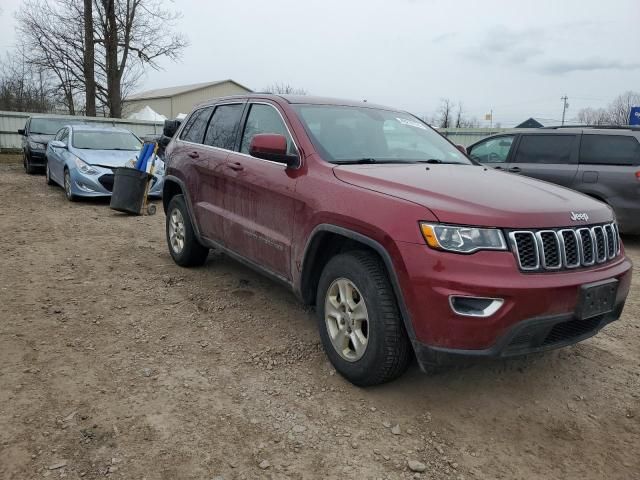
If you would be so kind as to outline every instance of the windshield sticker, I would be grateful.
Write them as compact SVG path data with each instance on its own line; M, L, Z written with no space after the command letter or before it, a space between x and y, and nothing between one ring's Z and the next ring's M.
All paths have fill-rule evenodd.
M419 122L407 119L396 117L396 120L400 123L404 125L411 126L422 129L427 130L427 127Z

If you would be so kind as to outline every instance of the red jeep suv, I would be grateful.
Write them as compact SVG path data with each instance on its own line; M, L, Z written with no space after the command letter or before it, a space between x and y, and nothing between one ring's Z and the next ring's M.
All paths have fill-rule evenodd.
M304 303L315 305L321 339L330 361L341 374L357 385L375 385L399 377L414 354L423 370L458 358L505 357L565 346L588 338L621 315L631 278L631 262L625 257L613 211L601 202L559 186L487 168L471 160L424 122L405 112L370 104L317 98L258 94L223 98L198 106L178 128L166 151L166 174L163 197L168 247L176 263L185 267L204 264L209 249L214 247L288 285Z

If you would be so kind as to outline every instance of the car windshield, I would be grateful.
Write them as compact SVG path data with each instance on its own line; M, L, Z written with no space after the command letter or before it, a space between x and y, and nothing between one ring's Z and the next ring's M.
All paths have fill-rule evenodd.
M300 104L294 106L316 148L325 159L333 163L439 163L472 165L471 161L438 133L412 115L406 113L366 107L349 106Z
M74 123L68 119L48 118L32 118L29 129L29 134L36 134L55 135L61 128L65 126Z
M142 143L135 135L129 132L103 131L74 131L73 136L73 147L80 149L105 150L140 150Z

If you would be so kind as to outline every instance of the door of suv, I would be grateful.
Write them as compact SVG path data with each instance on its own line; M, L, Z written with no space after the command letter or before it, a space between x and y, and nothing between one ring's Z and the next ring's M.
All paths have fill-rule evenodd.
M571 187L577 174L578 164L579 134L543 134L533 133L531 134L522 134L517 143L516 149L510 160L508 171L521 174L567 187Z
M294 170L287 168L285 164L253 157L249 155L250 142L254 135L260 133L272 133L281 134L286 137L290 154L297 154L298 151L280 112L273 103L250 103L236 151L230 154L225 170L226 184L224 203L226 212L225 225L225 240L228 248L285 279L291 279L291 269L290 262L292 234L296 202L295 195L296 178Z
M180 161L179 169L183 176L183 180L187 186L189 198L199 231L202 235L212 240L222 242L222 220L219 214L221 199L220 193L215 189L216 183L213 173L219 165L225 161L229 152L222 152L212 151L203 145L205 135L214 107L209 106L194 111L187 120L182 130L171 154L171 158Z
M635 134L630 131L613 134L605 134L600 132L584 130L581 141L579 169L574 187L578 190L591 196L603 200L613 208L623 231L634 232L640 228L640 184L639 180L640 152L640 144Z

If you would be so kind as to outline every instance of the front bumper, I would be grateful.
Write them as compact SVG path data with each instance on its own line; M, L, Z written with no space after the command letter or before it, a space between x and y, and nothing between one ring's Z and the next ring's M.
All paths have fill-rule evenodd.
M46 167L46 155L45 150L39 150L27 149L27 153L31 167Z
M605 325L619 317L629 290L631 278L631 262L622 254L611 262L599 266L568 271L537 273L523 273L518 269L513 252L482 251L471 255L460 255L432 250L424 244L397 243L405 267L396 269L413 331L411 336L418 359L429 364L442 357L458 356L465 357L497 357L524 354L574 343L594 334ZM612 278L619 280L614 311L595 320L574 321L580 286ZM489 317L474 317L458 315L452 311L448 301L451 295L497 298L505 299L503 305Z
M111 169L93 166L98 173L89 175L83 173L76 168L70 170L72 182L72 192L74 195L88 197L106 197L111 196L113 188L114 178L114 173ZM152 184L149 193L149 197L161 197L163 188L164 179L164 175L153 175Z

